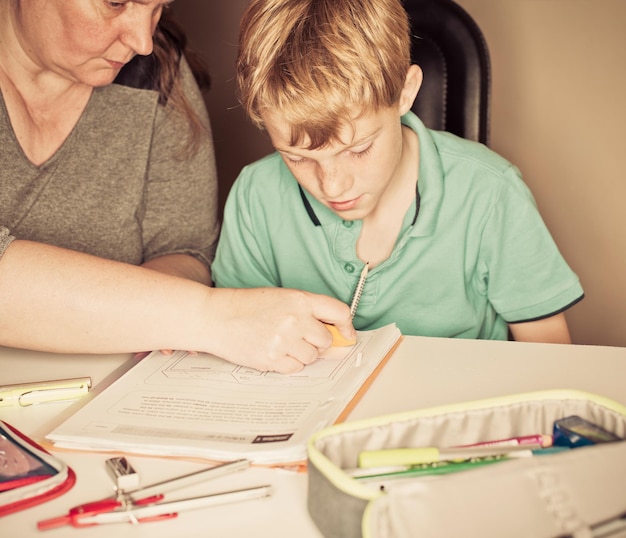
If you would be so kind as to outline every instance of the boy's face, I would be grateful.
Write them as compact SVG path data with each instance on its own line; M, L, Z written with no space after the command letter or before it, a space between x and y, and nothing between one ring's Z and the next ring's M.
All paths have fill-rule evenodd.
M304 140L301 146L289 146L290 131L279 110L263 114L264 124L273 144L300 185L319 201L328 207L345 220L365 219L374 213L383 199L402 179L402 173L407 156L403 149L403 130L400 119L402 112L399 107L391 107L361 116L341 130L340 139L324 147L312 150L307 149L308 139Z

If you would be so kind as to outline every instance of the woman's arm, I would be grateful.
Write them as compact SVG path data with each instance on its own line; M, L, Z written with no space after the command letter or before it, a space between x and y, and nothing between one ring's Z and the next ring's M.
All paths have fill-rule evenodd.
M194 134L189 116L168 106L159 106L156 116L144 189L140 214L145 266L161 271L206 283L210 282L209 266L214 256L219 233L218 182L211 128L203 97L184 58L180 65L180 87L200 130Z
M182 349L210 352L233 362L265 370L294 372L313 361L332 344L330 333L319 320L336 324L345 337L355 337L347 305L328 297L283 289L216 289L185 279L155 271L38 243L16 240L10 244L0 262L0 345L55 352L75 353L112 353L159 349Z

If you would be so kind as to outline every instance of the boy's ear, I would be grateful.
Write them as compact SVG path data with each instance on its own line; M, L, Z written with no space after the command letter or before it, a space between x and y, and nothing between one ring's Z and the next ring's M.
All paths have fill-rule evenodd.
M418 65L413 64L408 69L403 89L398 103L400 115L403 115L410 110L419 91L423 80L423 73L421 69Z

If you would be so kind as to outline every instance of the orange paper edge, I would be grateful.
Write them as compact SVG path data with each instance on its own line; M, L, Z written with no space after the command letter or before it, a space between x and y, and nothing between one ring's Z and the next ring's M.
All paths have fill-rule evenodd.
M375 369L366 380L355 395L350 401L336 420L334 424L337 424L345 421L345 420L374 381L380 372L387 363L403 339L402 335L396 342Z

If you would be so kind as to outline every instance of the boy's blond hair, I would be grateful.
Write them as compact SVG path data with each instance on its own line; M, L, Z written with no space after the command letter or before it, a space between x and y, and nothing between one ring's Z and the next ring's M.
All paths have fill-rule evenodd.
M399 0L251 0L241 20L237 75L240 101L245 111L259 128L263 128L262 115L266 109L280 112L291 128L291 145L302 144L307 137L309 149L319 148L338 138L339 130L358 115L396 104L403 88L410 63L410 32L407 14Z

